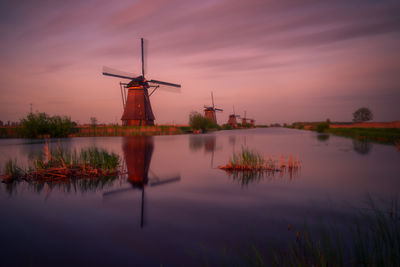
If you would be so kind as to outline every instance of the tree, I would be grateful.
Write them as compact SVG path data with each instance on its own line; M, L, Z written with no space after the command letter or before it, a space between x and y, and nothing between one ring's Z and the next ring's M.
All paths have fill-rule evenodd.
M35 138L43 136L58 137L66 137L72 132L73 128L76 124L72 122L70 118L65 116L50 116L45 113L29 113L26 118L21 119L20 123L21 127L20 129L22 136L30 138Z
M208 118L204 117L204 116L197 112L191 112L189 116L189 124L192 129L197 130L201 129L203 133L204 131L205 133L208 128L212 128L214 125L212 121Z
M370 109L363 107L361 108L360 108L353 113L353 122L363 122L368 121L373 119L373 114Z
M324 129L329 129L330 126L328 122L321 122L317 124L316 127L316 131L320 133L324 132L326 130Z

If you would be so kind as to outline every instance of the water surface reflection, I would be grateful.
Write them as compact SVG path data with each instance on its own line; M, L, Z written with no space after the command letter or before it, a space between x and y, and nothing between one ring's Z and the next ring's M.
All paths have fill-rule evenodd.
M314 132L280 128L223 131L202 135L165 136L124 138L120 137L73 138L65 142L61 140L71 151L93 146L118 154L123 161L125 174L106 185L71 185L71 190L65 185L54 186L48 199L44 201L47 186L43 186L38 192L21 183L16 188L18 192L10 196L5 190L6 184L0 184L0 207L2 222L0 230L0 248L3 253L2 264L6 266L23 265L86 265L183 266L192 266L198 264L205 253L210 265L219 265L218 253L224 248L234 251L248 243L267 248L281 244L285 246L293 234L288 232L288 223L294 228L303 226L305 221L311 228L323 218L340 220L344 218L351 220L354 213L352 206L362 207L366 193L379 197L391 196L399 193L400 182L398 178L400 154L395 147L377 144L370 147L368 155L355 153L353 139L331 135L328 140L319 140ZM226 164L233 152L239 152L242 147L247 147L264 155L279 160L279 155L298 155L302 161L301 175L295 176L291 181L289 173L275 173L270 176L236 177L214 167ZM29 155L42 152L43 144L32 144L23 140L0 140L0 166L10 157L24 162Z
M122 193L126 193L132 190L141 190L141 215L140 226L144 227L145 207L145 190L146 186L157 186L180 181L180 175L169 177L159 177L150 169L151 161L154 149L154 140L152 136L139 136L135 137L124 137L122 144L122 148L124 157L123 170L124 175L131 186L123 187L110 191L104 192L103 196L107 198L116 196ZM149 177L149 172L151 173L151 177Z
M367 141L354 139L352 142L353 142L353 147L354 151L358 153L358 154L365 155L369 153L371 151L372 147L372 143Z

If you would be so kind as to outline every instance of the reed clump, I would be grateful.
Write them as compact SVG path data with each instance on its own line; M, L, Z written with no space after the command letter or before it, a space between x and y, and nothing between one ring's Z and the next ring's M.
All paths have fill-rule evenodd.
M6 163L5 166L4 174L2 176L4 182L11 182L13 181L22 175L23 175L24 171L23 169L18 166L16 160L9 159Z
M23 180L30 182L69 182L73 179L94 178L108 176L115 176L119 174L118 165L119 167L120 160L119 156L114 153L110 153L105 150L101 150L97 148L82 149L79 153L75 150L71 153L64 150L61 147L51 150L48 144L46 144L43 151L43 155L38 158L34 159L32 163L27 170L17 166L16 161L11 160L7 162L5 171L1 178L6 183Z
M296 227L290 224L281 226L282 231L289 233L290 238L287 245L275 244L254 243L233 251L223 249L223 262L219 265L228 266L311 266L319 267L340 266L400 266L400 206L397 198L379 203L369 195L364 208L354 208L354 217L350 220L343 220L326 222L322 221L316 225Z
M286 250L278 250L274 249L274 259L270 266L377 266L400 266L400 207L397 199L393 199L389 203L385 203L384 207L379 207L376 202L369 196L366 201L367 207L356 211L357 216L354 221L346 225L349 231L344 240L342 232L335 228L322 227L319 233L306 228L301 230L292 229L295 234L295 240L290 244Z
M301 166L301 162L298 156L295 159L291 153L287 159L283 156L279 154L279 161L269 156L265 157L257 152L245 147L242 147L241 151L237 153L234 152L230 158L228 163L224 166L220 166L217 168L227 171L261 171L278 172L287 169L291 170L295 169L299 169Z

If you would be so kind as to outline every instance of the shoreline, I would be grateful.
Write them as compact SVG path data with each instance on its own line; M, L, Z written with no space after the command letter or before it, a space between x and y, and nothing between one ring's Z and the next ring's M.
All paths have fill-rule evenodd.
M400 148L400 121L395 121L391 122L372 122L350 123L339 123L317 122L308 122L296 123L291 127L287 127L290 128L304 130L314 131L318 132L322 134L333 134L333 135L351 138L357 140L373 142L384 144L394 145L398 148ZM323 123L325 127L318 131L318 126L321 126Z
M201 134L201 130L193 130L190 126L186 125L166 125L144 126L107 126L101 125L94 127L83 125L74 128L72 132L68 136L62 138L87 137L103 137L126 136L149 136L172 135L197 134ZM13 126L11 127L0 127L0 139L9 139L14 138L29 139L33 138L24 137L20 134L18 126ZM46 135L44 136L40 136L33 139L53 138L50 136ZM222 130L226 130L224 129L209 129L206 133ZM235 130L248 129L250 128L237 128L229 130Z

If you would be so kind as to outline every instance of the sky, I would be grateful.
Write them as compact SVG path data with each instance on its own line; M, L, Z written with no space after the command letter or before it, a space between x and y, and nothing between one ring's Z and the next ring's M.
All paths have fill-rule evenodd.
M91 117L96 117L100 123L119 123L123 110L119 85L120 79L101 75L103 66L137 74L141 74L140 37L146 39L146 78L182 84L181 93L174 92L161 88L150 97L157 124L186 124L191 111L202 112L203 105L211 105L211 90L216 106L225 110L217 113L218 124L226 123L235 106L236 113L255 119L257 124L284 123L325 120L338 121L352 121L352 112L361 107L369 107L374 114L374 121L387 121L400 120L400 1L368 0L305 1L249 0L186 1L177 0L110 1L106 0L86 1L28 0L16 1L0 0L0 121L17 121L29 113L31 102L33 111L45 112L51 115L66 115L80 123L88 123Z

